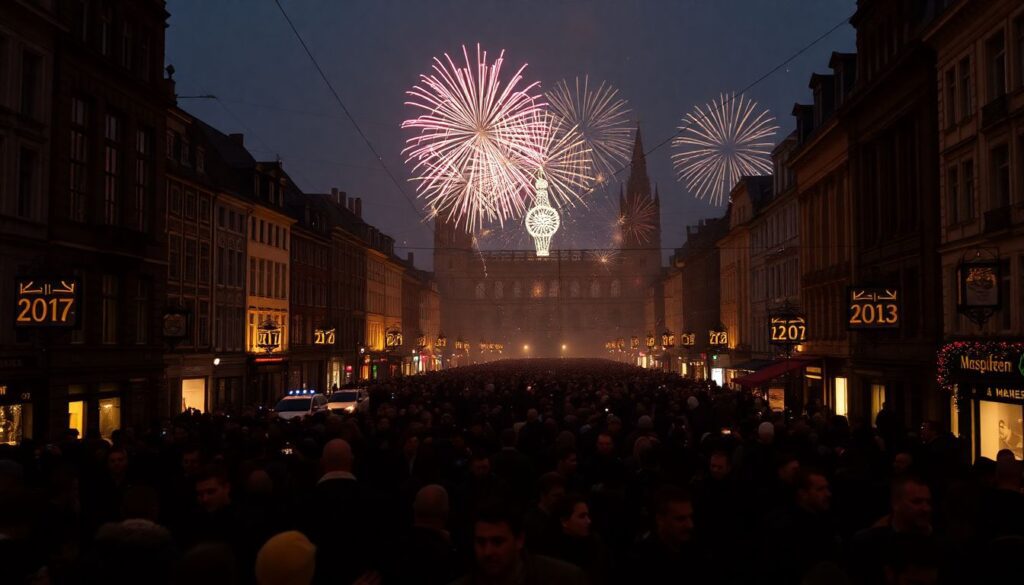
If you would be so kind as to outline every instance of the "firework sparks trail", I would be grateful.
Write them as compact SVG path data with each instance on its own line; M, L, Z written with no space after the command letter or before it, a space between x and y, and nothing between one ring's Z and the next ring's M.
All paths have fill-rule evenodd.
M771 139L778 129L771 114L743 95L722 94L704 107L698 106L683 119L680 135L673 139L672 146L679 150L671 156L680 181L684 181L697 198L708 199L713 205L721 205L732 187L743 175L763 175L771 172L769 155L773 144Z
M518 163L524 168L530 170L533 175L542 172L547 181L547 192L554 207L560 208L574 206L589 189L592 179L590 172L591 165L590 150L585 144L575 126L567 127L565 121L546 111L537 111L532 114L532 121L523 128L530 134L523 140L531 146L524 151L525 155Z
M590 150L593 166L591 173L599 184L610 180L611 175L626 161L631 143L632 130L628 116L627 101L619 97L617 89L603 82L593 89L589 84L589 76L584 76L582 80L577 76L572 84L567 80L562 80L545 96L549 103L550 112L564 121L563 127L575 127Z
M477 45L475 64L470 58L467 48L462 47L465 65L457 64L448 54L433 60L432 73L421 75L419 83L406 93L410 99L405 103L420 112L419 116L403 122L401 126L418 132L409 139L403 153L411 165L419 196L427 199L435 214L462 224L470 232L477 225L495 221L499 224L524 212L533 178L530 169L516 163L521 160L534 160L538 157L529 138L539 131L533 127L546 104L537 92L539 83L526 84L523 79L524 64L507 82L500 77L505 55L503 50L491 64L486 53Z

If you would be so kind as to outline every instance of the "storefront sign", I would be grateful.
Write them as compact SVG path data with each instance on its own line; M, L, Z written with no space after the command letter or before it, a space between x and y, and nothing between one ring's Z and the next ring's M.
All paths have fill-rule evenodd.
M330 329L314 329L314 345L334 345L336 338L336 331L335 327Z
M694 332L684 332L680 334L680 345L686 347L691 347L695 345L695 337L696 337Z
M17 290L15 320L15 326L20 328L31 327L74 327L77 322L80 285L77 280L69 279L41 280L37 279L24 279L17 282Z
M803 343L806 339L806 319L803 315L789 314L771 316L769 320L769 339L771 344L788 346Z
M1000 267L998 262L989 260L964 262L958 267L957 274L959 289L958 308L962 311L974 309L998 309L1001 305L999 290Z
M718 330L709 330L709 346L714 347L724 347L728 346L728 335L726 330L722 329Z
M847 328L851 330L886 329L898 329L900 325L900 293L898 288L889 287L879 288L849 287L848 292L848 313Z

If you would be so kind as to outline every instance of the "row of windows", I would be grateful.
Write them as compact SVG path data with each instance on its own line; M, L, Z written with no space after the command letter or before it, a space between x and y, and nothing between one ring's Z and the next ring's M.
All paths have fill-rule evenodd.
M183 187L179 182L168 180L168 209L172 216L182 216L186 219L195 220L208 225L212 220L211 214L212 198L210 194L205 192L200 192L188 187Z
M292 300L294 304L308 306L323 307L327 307L327 284L313 279L305 278L292 278Z
M214 326L214 343L217 351L242 351L244 344L244 336L245 310L241 307L218 305L215 307Z
M98 50L100 54L110 59L142 80L159 79L155 72L160 65L156 58L161 48L158 34L140 22L128 19L120 12L115 10L115 4L108 2L103 3L92 0L75 0L72 9L72 32L84 43Z
M793 204L785 207L767 217L752 230L752 244L753 251L770 250L781 246L798 236L797 215L797 206Z
M263 244L285 250L288 250L288 229L268 221L251 217L250 220L250 240Z
M180 281L184 284L209 284L212 276L210 260L211 246L208 241L199 241L190 237L183 237L178 234L168 234L168 279L174 281Z
M133 132L127 131L124 117L117 112L106 110L102 117L102 221L107 225L128 227L141 231L148 228L149 203L154 196L153 130L141 126L135 127ZM69 153L68 216L72 221L87 222L91 201L93 146L92 137L95 131L94 103L84 97L76 96L71 99L70 108ZM125 163L131 169L129 177L125 170Z
M244 287L244 269L245 265L244 261L245 255L244 251L227 248L222 245L217 245L216 271L217 275L216 280L217 285L239 288Z
M245 214L241 212L237 212L233 209L220 206L217 207L217 223L219 228L234 232L240 234L245 234Z
M560 290L560 280L552 280L547 283L540 280L536 280L526 285L530 287L527 295L531 298L558 297ZM497 280L493 285L490 298L498 300L505 298L506 282ZM517 280L509 283L511 298L523 298L523 283ZM610 297L616 298L621 296L621 284L617 278L608 283L608 293ZM602 283L595 280L590 282L589 289L589 298L600 298L602 294ZM577 280L573 280L568 283L570 298L581 298L581 283ZM488 298L487 283L478 281L475 288L475 298L480 299Z
M990 35L985 41L981 57L984 61L984 70L978 73L984 76L985 104L1006 94L1008 87L1024 88L1024 13L1015 18L1009 28L1001 28ZM944 101L945 123L948 128L972 116L974 112L972 73L972 59L969 53L963 57L955 64L946 69L943 77L944 85L942 94Z
M110 345L124 343L146 344L150 342L151 288L148 282L140 280L128 285L116 275L102 275L100 285L99 339L102 344ZM93 327L90 315L95 313L80 311L78 316L79 326L71 332L71 344L82 344L86 342L88 333ZM87 292L82 301L85 306L92 306Z
M1024 199L1024 133L1017 136L1015 143L1003 142L991 147L988 152L989 173L982 175L988 184L976 185L976 178L974 160L969 158L950 164L946 167L945 178L945 220L947 225L956 225L970 222L986 211L1003 209ZM980 202L975 194L979 186L986 196ZM1019 185L1017 189L1013 189L1014 175Z
M281 299L286 299L288 278L288 268L286 264L263 259L249 258L250 277L249 294L258 297Z

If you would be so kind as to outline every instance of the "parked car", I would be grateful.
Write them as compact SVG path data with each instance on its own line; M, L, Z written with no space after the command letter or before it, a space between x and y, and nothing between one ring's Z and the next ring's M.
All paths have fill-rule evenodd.
M328 409L335 412L340 412L353 413L357 411L364 412L369 408L369 398L367 390L363 388L348 388L335 391L328 398Z
M299 418L326 410L328 402L327 397L311 389L290 390L287 395L278 402L274 409L278 417L286 420L294 418Z

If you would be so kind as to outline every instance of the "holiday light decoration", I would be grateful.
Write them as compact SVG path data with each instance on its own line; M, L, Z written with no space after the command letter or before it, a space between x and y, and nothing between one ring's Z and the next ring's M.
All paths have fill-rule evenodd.
M560 224L559 213L549 205L547 190L548 190L548 182L545 178L543 170L538 172L535 184L536 194L534 205L526 215L525 224L528 232L534 239L537 257L548 257L551 238L558 229Z
M477 44L475 61L471 60L468 49L462 46L464 64L458 64L446 53L443 58L434 58L432 73L420 75L419 83L406 93L410 99L405 103L418 111L419 115L402 123L402 128L417 132L408 139L403 154L411 165L418 195L428 201L432 216L444 216L471 231L478 225L520 217L526 206L533 172L522 161L535 161L542 156L535 152L536 137L547 130L533 127L544 120L540 115L546 103L538 92L538 83L526 83L523 78L524 63L507 81L500 76L504 60L504 51L491 63L486 52Z
M549 110L563 121L563 128L576 128L584 142L590 150L593 163L592 174L598 183L609 181L614 173L625 163L631 145L632 129L626 100L619 97L617 89L602 81L596 88L590 85L588 75L581 80L578 76L571 82L563 80L556 84L545 96L549 103Z
M741 95L724 93L704 107L698 106L684 117L679 135L673 139L672 146L679 150L671 156L680 181L684 181L697 198L708 199L713 205L721 205L732 188L741 176L767 174L771 172L770 153L773 143L771 139L779 128L767 109L760 108L756 102Z

